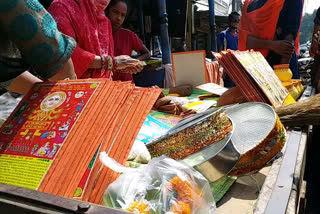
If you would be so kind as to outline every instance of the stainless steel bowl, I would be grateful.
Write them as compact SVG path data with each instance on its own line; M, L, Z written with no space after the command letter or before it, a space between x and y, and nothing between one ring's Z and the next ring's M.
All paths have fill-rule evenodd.
M235 127L233 121L229 118L233 126L232 131L227 134L226 138L216 142L189 156L179 161L193 167L207 178L209 182L213 182L228 174L231 171L238 161L240 157L239 153L232 144L231 139ZM174 127L165 135L151 143L151 144L159 142L168 137L188 127L198 124L205 120L213 114L220 109L212 109L203 113L197 114L193 116L187 118L180 122Z
M227 137L208 146L192 155L188 156L188 157L181 160L180 161L188 165L194 167L198 171L204 176L206 177L209 182L213 182L218 180L229 173L237 163L240 157L240 155L233 145L231 141L231 136L232 138L233 130L227 134Z

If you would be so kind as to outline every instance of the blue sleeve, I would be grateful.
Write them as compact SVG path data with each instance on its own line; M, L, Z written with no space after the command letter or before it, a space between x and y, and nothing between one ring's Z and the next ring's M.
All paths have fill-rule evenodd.
M286 0L283 6L283 8L279 16L278 25L282 30L282 40L286 35L291 34L293 35L295 40L298 33L301 21L302 12L303 6L303 0Z
M224 48L224 42L225 34L222 32L220 32L217 38L217 45L218 47L221 46Z
M53 18L43 7L38 0L1 0L0 7L0 28L2 33L7 36L10 41L14 42L21 54L25 64L30 65L31 69L30 72L38 75L42 78L45 79L49 78L56 74L63 66L71 56L76 46L74 39L63 34L58 31L56 22Z

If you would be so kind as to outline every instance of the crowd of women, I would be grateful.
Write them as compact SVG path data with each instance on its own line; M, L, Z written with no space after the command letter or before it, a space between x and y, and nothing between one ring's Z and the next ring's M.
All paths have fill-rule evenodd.
M127 13L127 0L103 0L53 0L47 12L38 0L3 0L0 4L0 21L1 41L0 66L2 70L0 74L0 84L9 90L25 94L34 83L46 80L51 80L83 78L106 78L125 81L133 81L132 74L142 70L144 64L136 62L150 57L150 53L139 38L133 32L121 28ZM133 50L141 54L136 60L130 57Z
M53 0L48 8L48 13L38 0L1 0L0 7L0 46L1 50L0 57L0 85L14 92L25 93L36 82L47 80L56 80L68 78L106 78L123 81L133 81L132 73L136 73L142 70L144 64L136 62L150 58L150 53L135 33L121 28L127 13L127 0ZM282 64L289 64L295 78L300 78L297 62L296 52L298 52L299 34L304 0L245 0L243 7L241 21L237 20L236 23L239 28L239 50L255 49L261 51L271 65ZM135 59L130 57L133 50L141 54Z

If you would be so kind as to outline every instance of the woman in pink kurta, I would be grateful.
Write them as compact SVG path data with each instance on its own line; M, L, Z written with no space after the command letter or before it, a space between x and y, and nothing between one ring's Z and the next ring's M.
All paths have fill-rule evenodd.
M124 59L119 60L113 57L114 55L114 46L112 36L112 29L109 19L104 15L104 11L111 0L54 0L48 10L56 20L60 31L74 38L77 42L77 46L72 56L72 59L76 73L79 78L112 78L112 70L117 70L118 67L132 63L135 60L129 57Z

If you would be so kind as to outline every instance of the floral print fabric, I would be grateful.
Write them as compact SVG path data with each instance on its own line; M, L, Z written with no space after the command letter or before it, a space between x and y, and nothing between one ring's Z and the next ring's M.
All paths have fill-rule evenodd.
M8 42L12 42L19 51L21 59L19 68L22 72L26 68L31 70L29 71L43 79L49 78L56 74L63 66L66 61L71 57L76 45L74 39L63 34L58 31L56 22L52 17L43 7L38 0L1 0L0 5L0 33ZM10 81L12 77L9 73L13 70L12 66L11 59L17 61L17 57L12 57L6 49L6 48L1 47L3 60L1 60L1 68L0 82ZM6 61L9 63L4 63Z

